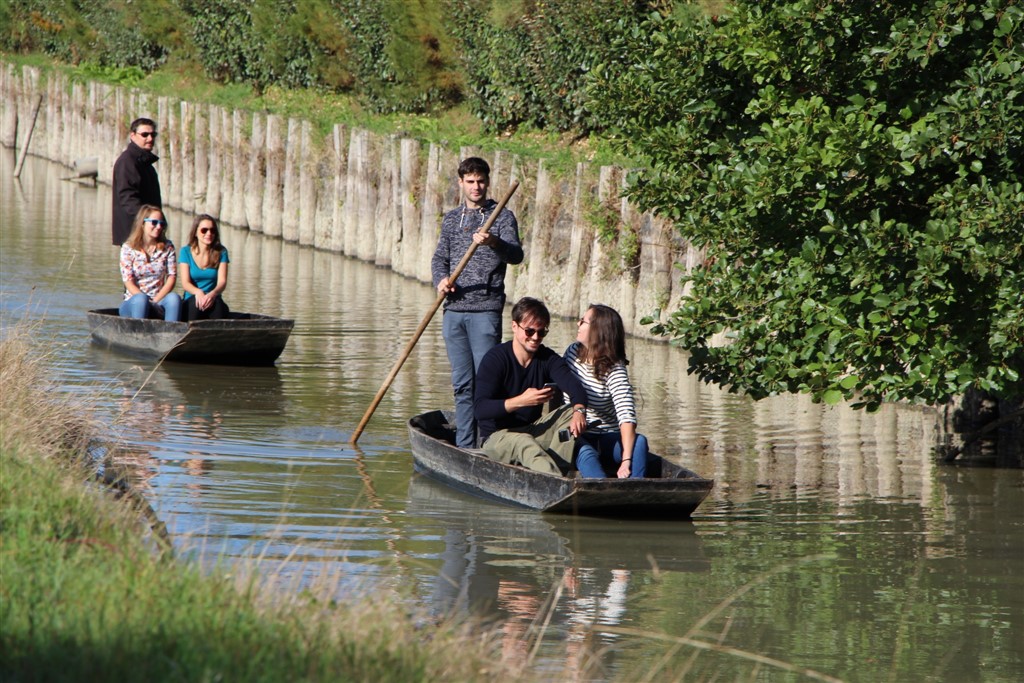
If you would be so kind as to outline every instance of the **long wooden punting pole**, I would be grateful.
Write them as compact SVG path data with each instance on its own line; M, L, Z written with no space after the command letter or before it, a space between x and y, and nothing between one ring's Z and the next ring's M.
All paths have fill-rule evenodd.
M428 311L374 398L363 417L350 438L350 443L356 444L366 425L405 362L436 312L440 308L448 293L438 293L436 300ZM507 193L495 208L478 232L482 234L487 234L498 216L519 186L519 181L513 181ZM449 277L450 283L454 284L474 253L478 245L474 241Z

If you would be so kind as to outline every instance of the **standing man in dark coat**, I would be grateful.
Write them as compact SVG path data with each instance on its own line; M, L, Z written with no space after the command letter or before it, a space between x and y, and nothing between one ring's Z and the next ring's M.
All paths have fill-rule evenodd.
M161 194L158 175L153 165L159 158L152 152L157 134L155 122L147 118L139 118L131 123L130 141L127 147L114 164L112 177L113 193L112 230L112 244L119 246L127 239L139 208L143 205L162 207Z

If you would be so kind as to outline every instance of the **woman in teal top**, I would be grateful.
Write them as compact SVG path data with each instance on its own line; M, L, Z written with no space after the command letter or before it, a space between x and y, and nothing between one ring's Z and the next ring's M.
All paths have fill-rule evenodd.
M228 317L230 312L221 295L226 287L229 261L227 249L220 243L218 222L212 216L201 214L194 219L188 238L188 245L181 248L178 261L179 277L185 291L186 317L187 321L224 318Z

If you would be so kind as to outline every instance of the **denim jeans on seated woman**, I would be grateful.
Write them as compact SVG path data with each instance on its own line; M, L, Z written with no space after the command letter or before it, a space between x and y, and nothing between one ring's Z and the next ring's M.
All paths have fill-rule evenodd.
M122 302L119 308L119 313L121 317L162 319L166 321L180 321L181 297L173 292L166 295L159 304L152 303L147 295L143 293L136 294Z
M622 451L621 434L617 432L604 432L602 433L584 433L578 440L579 446L576 458L576 467L584 478L614 478L623 458ZM648 450L647 438L638 433L635 439L632 457L630 478L641 478L645 476Z

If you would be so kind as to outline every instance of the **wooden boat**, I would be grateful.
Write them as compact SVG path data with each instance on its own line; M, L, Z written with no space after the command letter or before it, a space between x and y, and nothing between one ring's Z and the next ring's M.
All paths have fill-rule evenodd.
M457 448L454 444L454 416L451 412L433 411L413 417L408 424L415 470L457 489L490 499L552 513L613 517L688 518L713 488L714 482L654 454L649 455L647 477L642 479L589 479L576 476L557 476L493 461L480 451Z
M243 366L268 366L273 364L283 351L295 321L257 314L232 312L229 318L188 322L168 322L161 320L120 317L116 308L89 310L88 317L92 339L97 345L139 357L183 362Z

